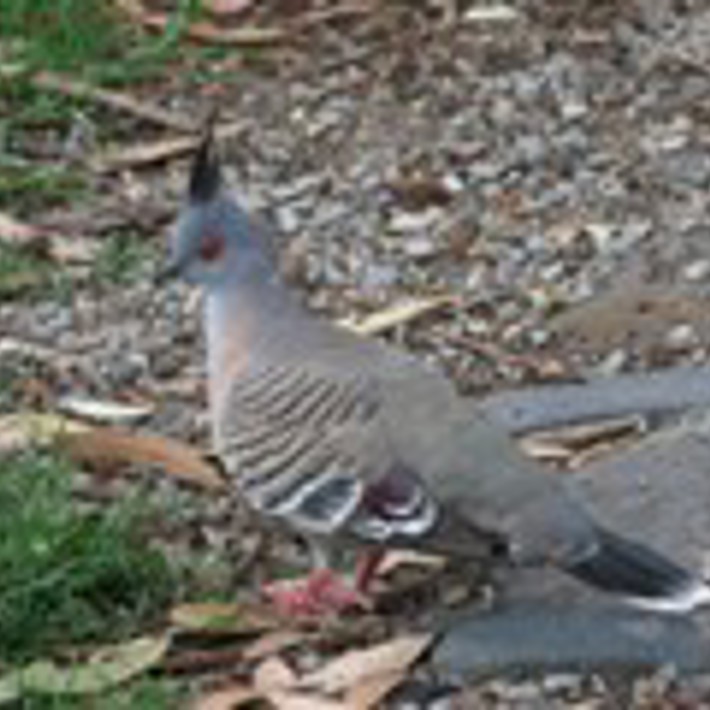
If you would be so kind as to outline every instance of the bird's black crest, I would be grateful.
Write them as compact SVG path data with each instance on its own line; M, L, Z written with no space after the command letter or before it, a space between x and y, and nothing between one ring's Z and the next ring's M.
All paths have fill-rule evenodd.
M216 117L216 112L212 111L205 123L202 136L196 150L193 160L189 182L189 197L191 202L196 203L208 202L217 195L221 182L221 169L214 139L214 125Z

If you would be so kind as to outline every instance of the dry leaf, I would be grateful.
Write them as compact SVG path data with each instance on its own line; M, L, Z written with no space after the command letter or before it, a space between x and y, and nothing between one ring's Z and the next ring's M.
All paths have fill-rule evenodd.
M250 633L267 630L282 622L269 612L267 607L246 604L212 603L202 603L182 604L173 608L170 613L170 621L177 627L184 630L219 635L223 634Z
M553 430L531 434L524 439L525 443L556 445L569 450L578 450L588 448L601 443L612 442L643 431L645 424L644 418L636 415L618 417L602 421L559 427Z
M64 237L60 235L52 234L49 240L49 251L53 260L61 264L88 264L93 262L98 252L100 246L99 242L91 239L85 236Z
M277 28L259 27L253 26L249 27L245 26L236 28L222 28L207 22L197 22L189 26L187 33L192 39L203 42L225 45L244 46L260 46L277 44L287 38L285 32ZM161 27L165 25L168 18L164 16L154 17L154 26Z
M328 694L344 691L361 683L368 677L404 671L417 659L432 642L433 636L429 634L418 634L404 636L366 649L351 651L335 659L319 669L302 677L299 682L300 687L314 688Z
M60 415L48 414L24 413L22 414L13 414L0 417L0 453L6 453L31 446L45 446L54 443L57 438L66 435L77 435L88 431L88 426L72 421Z
M66 413L99 423L122 424L129 424L136 423L152 414L155 406L149 404L135 405L118 402L97 400L86 397L74 396L61 397L57 407Z
M165 654L169 646L168 636L138 638L125 643L103 648L94 653L86 662L59 666L52 661L43 660L34 662L23 668L11 672L0 679L0 705L20 698L26 693L56 695L79 695L96 693L124 682L138 674L158 664Z
M400 549L393 549L387 551L377 567L377 572L378 576L384 576L401 566L415 566L439 569L443 567L445 563L445 558L437 555L421 553L414 550Z
M293 691L273 691L265 694L269 701L275 706L277 710L351 710L346 704L308 693Z
M209 0L207 8L210 13L217 15L233 15L242 13L248 9L253 5L254 0Z
M41 230L31 225L19 221L7 214L0 212L0 239L4 239L15 243L24 244L36 238L41 236Z
M281 659L277 657L270 657L262 662L255 670L253 682L256 690L263 694L267 694L271 691L275 691L292 688L297 684L298 678L292 669Z
M234 685L223 689L214 691L197 700L193 708L195 710L235 710L247 703L251 703L260 697L258 693L251 687L244 685Z
M544 441L540 441L533 439L523 439L520 443L522 449L530 457L543 461L564 463L572 457L573 451L569 448L553 442Z
M304 634L296 631L286 630L278 630L271 633L265 634L244 649L243 654L244 659L250 661L260 660L268 656L274 655L286 649L299 644L307 637Z
M157 436L136 434L117 428L87 428L77 433L68 432L60 437L59 442L72 458L81 463L98 469L129 464L161 466L167 474L206 489L219 490L224 487L224 482L218 471L205 460L200 451L193 447L175 440Z
M406 676L405 672L400 669L371 676L349 689L345 695L345 703L349 710L366 710L377 707L396 687L400 685Z
M396 326L406 323L445 307L455 305L457 298L450 296L437 296L429 298L404 302L370 315L362 320L356 321L350 319L340 320L339 325L360 334L367 335L372 335L381 333L391 329Z

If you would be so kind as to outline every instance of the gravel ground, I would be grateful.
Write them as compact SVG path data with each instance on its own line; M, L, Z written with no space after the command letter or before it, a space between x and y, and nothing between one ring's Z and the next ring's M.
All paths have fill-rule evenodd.
M275 242L291 280L307 294L313 307L333 317L367 314L405 297L454 293L462 303L394 331L390 338L441 363L467 394L528 382L706 361L710 335L710 312L705 306L710 270L710 218L706 193L710 184L710 10L702 0L571 2L551 0L498 6L497 17L482 18L481 6L463 2L453 15L422 4L384 3L382 10L357 20L322 24L301 43L268 53L263 61L230 70L221 89L222 120L242 123L241 136L224 144L230 177L248 205L276 225ZM33 357L5 351L3 368L52 382L48 391L26 392L27 377L15 379L15 392L34 404L49 404L58 391L87 391L103 397L158 399L161 409L149 426L192 441L205 441L199 302L179 284L157 293L144 277L127 287L76 289L69 304L46 300L0 304L0 332L61 353ZM642 681L622 697L603 680L573 677L516 685L499 681L471 690L464 707L702 707L703 684L678 687L666 677ZM185 166L177 160L158 170L95 180L104 194L79 218L101 232L130 224L156 243L182 192ZM166 106L193 116L205 101L185 78L177 76L160 98ZM71 213L37 215L36 222L72 224ZM140 266L147 277L155 264Z

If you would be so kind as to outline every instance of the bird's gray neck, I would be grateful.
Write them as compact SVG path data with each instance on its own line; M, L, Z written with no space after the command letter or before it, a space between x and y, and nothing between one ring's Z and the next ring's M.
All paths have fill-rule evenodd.
M275 272L251 273L248 277L236 273L223 282L208 289L205 298L205 331L207 345L208 375L210 407L214 421L218 421L228 393L230 382L257 358L265 343L269 342L283 327L299 307L297 303L282 285Z

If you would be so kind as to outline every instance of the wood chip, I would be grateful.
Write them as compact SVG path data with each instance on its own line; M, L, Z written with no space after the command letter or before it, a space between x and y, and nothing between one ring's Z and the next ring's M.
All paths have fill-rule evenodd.
M385 184L392 191L395 197L402 206L411 209L422 209L431 205L444 205L449 203L453 197L451 190L441 180L434 177L421 176L407 177L401 176L392 179Z
M463 18L465 22L480 23L509 22L514 21L520 18L520 14L514 7L507 5L482 5L471 8L464 13Z
M361 320L345 319L340 321L338 325L363 335L374 335L388 331L395 327L409 322L442 309L457 304L457 298L447 295L443 295L429 298L407 301L372 314Z

